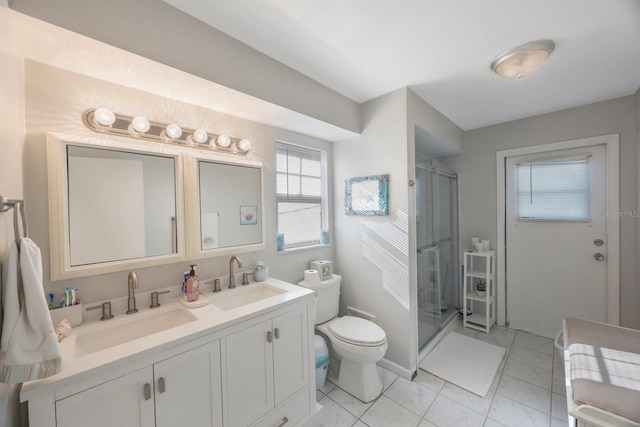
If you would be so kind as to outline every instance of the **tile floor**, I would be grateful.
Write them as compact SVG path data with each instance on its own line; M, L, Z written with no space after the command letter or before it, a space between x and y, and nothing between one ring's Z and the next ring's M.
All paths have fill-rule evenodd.
M379 367L383 381L384 393L376 401L364 404L328 381L322 390L317 391L317 398L324 410L304 427L334 426L373 427L429 427L468 426L559 427L568 425L562 359L551 340L526 333L499 327L493 327L490 334L463 328L460 319L455 319L456 324L454 331L497 345L505 347L507 351L489 393L484 399L428 373L420 369L415 381L409 381Z

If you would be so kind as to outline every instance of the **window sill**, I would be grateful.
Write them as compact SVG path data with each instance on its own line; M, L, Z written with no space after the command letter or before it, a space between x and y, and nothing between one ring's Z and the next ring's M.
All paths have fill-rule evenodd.
M286 249L282 251L277 251L278 256L279 255L283 255L289 253L302 251L306 250L322 248L326 247L330 247L330 244L317 244L315 245L305 246L296 248Z

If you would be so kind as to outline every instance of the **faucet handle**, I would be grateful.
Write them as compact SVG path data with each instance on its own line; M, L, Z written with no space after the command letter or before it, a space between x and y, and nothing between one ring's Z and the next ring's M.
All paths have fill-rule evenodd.
M220 280L221 279L218 278L214 279L214 287L213 292L220 292L221 290Z
M105 302L100 305L98 305L91 307L86 308L86 311L102 308L102 316L100 320L103 321L111 319L114 317L111 311L111 302Z
M248 279L249 273L244 272L242 278L242 285L247 285L249 284L249 280Z

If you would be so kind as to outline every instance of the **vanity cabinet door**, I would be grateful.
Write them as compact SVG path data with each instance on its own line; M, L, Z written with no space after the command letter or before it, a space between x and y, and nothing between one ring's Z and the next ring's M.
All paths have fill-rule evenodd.
M286 401L309 384L309 328L307 306L303 306L241 330L226 337L226 404L229 427L246 427Z
M63 399L56 402L56 422L58 427L80 427L89 425L95 427L151 427L155 425L153 390L153 371L151 367L146 367Z
M272 323L270 319L244 329L225 337L226 373L226 405L228 413L228 427L246 427L274 408L273 380Z
M156 427L196 426L201 427L222 427L221 367L220 362L220 341L215 341L209 344L202 346L155 364L153 368L155 385L156 419Z
M275 395L275 406L280 404L309 383L309 357L307 308L305 306L274 318L273 323L274 339L273 343L274 361Z

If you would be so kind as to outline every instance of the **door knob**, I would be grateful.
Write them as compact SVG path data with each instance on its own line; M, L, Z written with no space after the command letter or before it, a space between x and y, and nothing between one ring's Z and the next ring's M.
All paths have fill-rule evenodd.
M605 256L601 253L595 253L593 256L593 257L596 261L600 261L604 260Z

